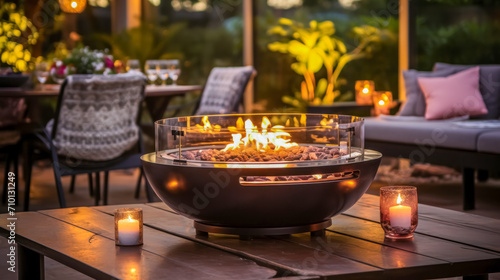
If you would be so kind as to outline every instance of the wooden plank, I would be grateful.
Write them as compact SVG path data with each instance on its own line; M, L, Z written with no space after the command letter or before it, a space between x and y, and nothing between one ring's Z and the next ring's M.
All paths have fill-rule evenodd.
M142 249L183 265L195 267L199 270L218 278L223 278L230 279L237 275L244 279L264 279L273 277L276 273L274 270L259 266L254 262L242 259L234 255L172 235L145 226L143 234L144 242ZM114 240L114 217L97 210L85 207L78 208L69 208L52 210L40 211L41 213L97 234Z
M373 246L370 253L370 245L364 244L359 244L361 249L355 253L355 246L353 251L347 250L340 250L337 248L344 246L354 246L354 244L348 245L345 240L338 240L332 243L334 246L336 254L349 258L353 258L372 265L386 269L384 273L385 278L392 277L397 279L408 274L419 276L416 278L427 278L460 276L468 273L471 271L494 271L493 267L498 265L498 255L489 251L482 250L448 241L423 235L416 234L417 238L410 242L404 241L393 242L390 240L385 239L383 231L379 223L366 221L343 215L334 218L332 229L337 231L344 235L353 236L369 241L368 244L377 244L382 245L379 250L382 256L376 256L376 250ZM391 258L384 259L390 252L389 248L396 248L407 252L411 252L422 257L428 257L433 258L438 262L433 265L429 265L424 269L417 268L419 263L412 265L408 254L405 258L395 253L401 251L397 250ZM346 232L338 229L336 222L339 218L342 223L340 229L349 228L358 229L357 234L350 232ZM169 207L162 203L153 203L149 205L172 211ZM447 267L443 269L439 269L439 261L446 262ZM371 209L368 214L374 213ZM324 247L324 243L319 244ZM459 262L460 266L455 265Z
M333 218L333 224L328 230L337 233L358 238L386 246L403 250L445 261L450 262L450 266L446 270L434 271L440 274L431 278L457 276L471 273L480 274L486 272L496 272L500 271L500 254L486 250L484 250L435 237L416 233L414 239L404 240L393 240L385 238L383 230L378 222L360 219L356 222L351 221L354 218L344 215L340 215ZM397 263L401 259L395 259Z
M334 253L343 257L354 260L387 270L395 269L404 270L408 273L413 268L425 266L437 269L447 269L449 262L425 256L411 252L380 244L329 231L327 231L324 237L309 238L308 233L296 234L286 238L284 240L314 249L315 251L328 252ZM349 223L357 223L356 219L351 218ZM319 256L324 255L324 253L317 252ZM384 274L389 275L386 271Z
M425 216L419 216L419 222L415 232L427 235L468 245L474 247L491 250L496 252L500 252L500 234L490 231L469 227L465 225L432 219ZM343 214L345 214L364 219L376 222L380 220L379 207L361 202L359 202Z
M275 268L277 270L282 272L281 277L297 275L310 275L329 276L333 279L360 279L379 276L383 271L378 268L355 261L344 258L328 252L324 258L316 258L317 251L313 249L277 239L263 237L244 241L235 236L227 235L212 234L208 237L197 237L194 230L192 221L182 216L154 207L143 205L144 223L150 226L182 237L197 242L221 249L255 261L260 264ZM94 208L112 215L116 206L102 206Z
M16 213L18 220L16 228L16 242L85 274L91 277L99 279L131 279L135 278L148 279L158 279L168 276L177 279L194 279L198 278L221 279L191 266L187 266L180 263L171 261L159 256L143 250L140 246L136 247L118 247L113 240L99 235L39 213L30 212ZM0 225L0 234L6 237L9 233L5 225ZM6 220L8 214L0 215L0 219Z
M441 222L451 223L455 223L480 230L492 231L493 232L500 233L500 220L476 215L452 210L437 207L421 204L419 204L419 218L425 218L437 220ZM377 207L379 207L379 196L366 194L357 202L360 203L370 205Z

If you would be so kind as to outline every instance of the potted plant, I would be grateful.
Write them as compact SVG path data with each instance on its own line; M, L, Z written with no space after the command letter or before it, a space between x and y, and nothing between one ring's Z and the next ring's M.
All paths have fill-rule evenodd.
M351 61L363 58L369 55L373 47L381 41L381 37L386 35L383 31L375 27L367 25L352 28L358 43L354 49L348 50L342 39L335 36L335 24L331 21L320 22L314 21L309 22L309 26L305 26L299 22L284 18L280 18L277 25L273 26L268 30L268 34L279 36L278 40L268 45L269 50L290 55L295 60L290 66L295 72L303 77L299 91L295 92L294 96L283 96L283 102L290 105L300 111L305 111L308 106L332 105L335 100L340 100L344 97L339 90L340 82L339 76L346 65ZM323 73L323 77L315 77Z

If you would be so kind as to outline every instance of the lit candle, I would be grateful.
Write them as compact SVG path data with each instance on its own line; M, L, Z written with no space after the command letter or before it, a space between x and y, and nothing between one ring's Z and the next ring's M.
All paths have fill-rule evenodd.
M134 219L132 219L129 215L128 219L123 219L118 221L118 233L119 243L122 245L135 245L139 243L140 234L140 230L139 221Z
M390 225L393 227L410 228L411 226L411 207L401 205L402 200L400 194L398 194L397 203L398 205L390 207L389 210Z
M375 113L376 115L385 114L389 114L392 106L392 93L388 91L376 91L374 94L374 101Z
M356 81L355 87L355 91L356 103L359 105L371 105L373 101L372 100L372 94L374 90L374 81L363 80L361 81Z

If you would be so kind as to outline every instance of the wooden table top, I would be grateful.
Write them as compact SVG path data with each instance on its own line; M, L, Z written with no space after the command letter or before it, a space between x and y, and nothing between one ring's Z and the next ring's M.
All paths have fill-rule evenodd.
M0 97L19 97L23 98L44 97L55 97L59 95L59 85L46 85L42 90L41 86L34 89L0 87ZM196 85L162 85L158 86L154 85L147 85L145 91L146 97L166 96L171 95L181 94L194 91L200 91L202 88L202 86Z
M192 221L175 213L163 203L71 208L17 213L16 242L95 278L114 278L125 279L137 276L143 279L263 279L275 276L287 279L377 279L418 279L450 277L500 272L500 221L464 213L419 204L419 224L412 240L386 240L379 222L378 196L364 195L356 205L346 212L333 218L333 225L328 229L325 237L311 237L306 233L287 236L259 237L249 240L240 240L237 236L212 234L207 237L196 236ZM113 210L122 207L141 207L144 214L144 245L137 247L118 247L114 245L114 229ZM1 222L0 234L8 237L7 222ZM6 221L10 216L3 214L0 219Z

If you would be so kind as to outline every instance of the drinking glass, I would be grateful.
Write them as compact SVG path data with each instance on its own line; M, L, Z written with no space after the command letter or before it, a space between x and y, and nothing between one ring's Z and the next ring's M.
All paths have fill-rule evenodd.
M35 74L38 81L40 82L42 90L44 89L44 85L48 78L49 74L49 68L48 63L44 62L40 62L42 63L37 64L35 70Z
M147 60L145 64L145 71L147 76L150 81L154 84L154 83L158 77L157 70L157 61L155 60Z
M159 60L158 63L157 71L158 77L162 80L162 84L166 84L166 80L167 80L169 76L168 61L169 60Z
M128 72L140 72L140 64L139 60L135 59L131 59L127 61L126 70Z
M52 68L50 71L50 74L52 78L57 84L61 85L64 81L66 77L66 66L64 66L62 61L57 61L56 64L56 68Z
M179 66L179 60L168 60L167 63L168 72L168 76L172 79L173 83L173 85L177 85L177 80L180 75L181 71L180 67Z

